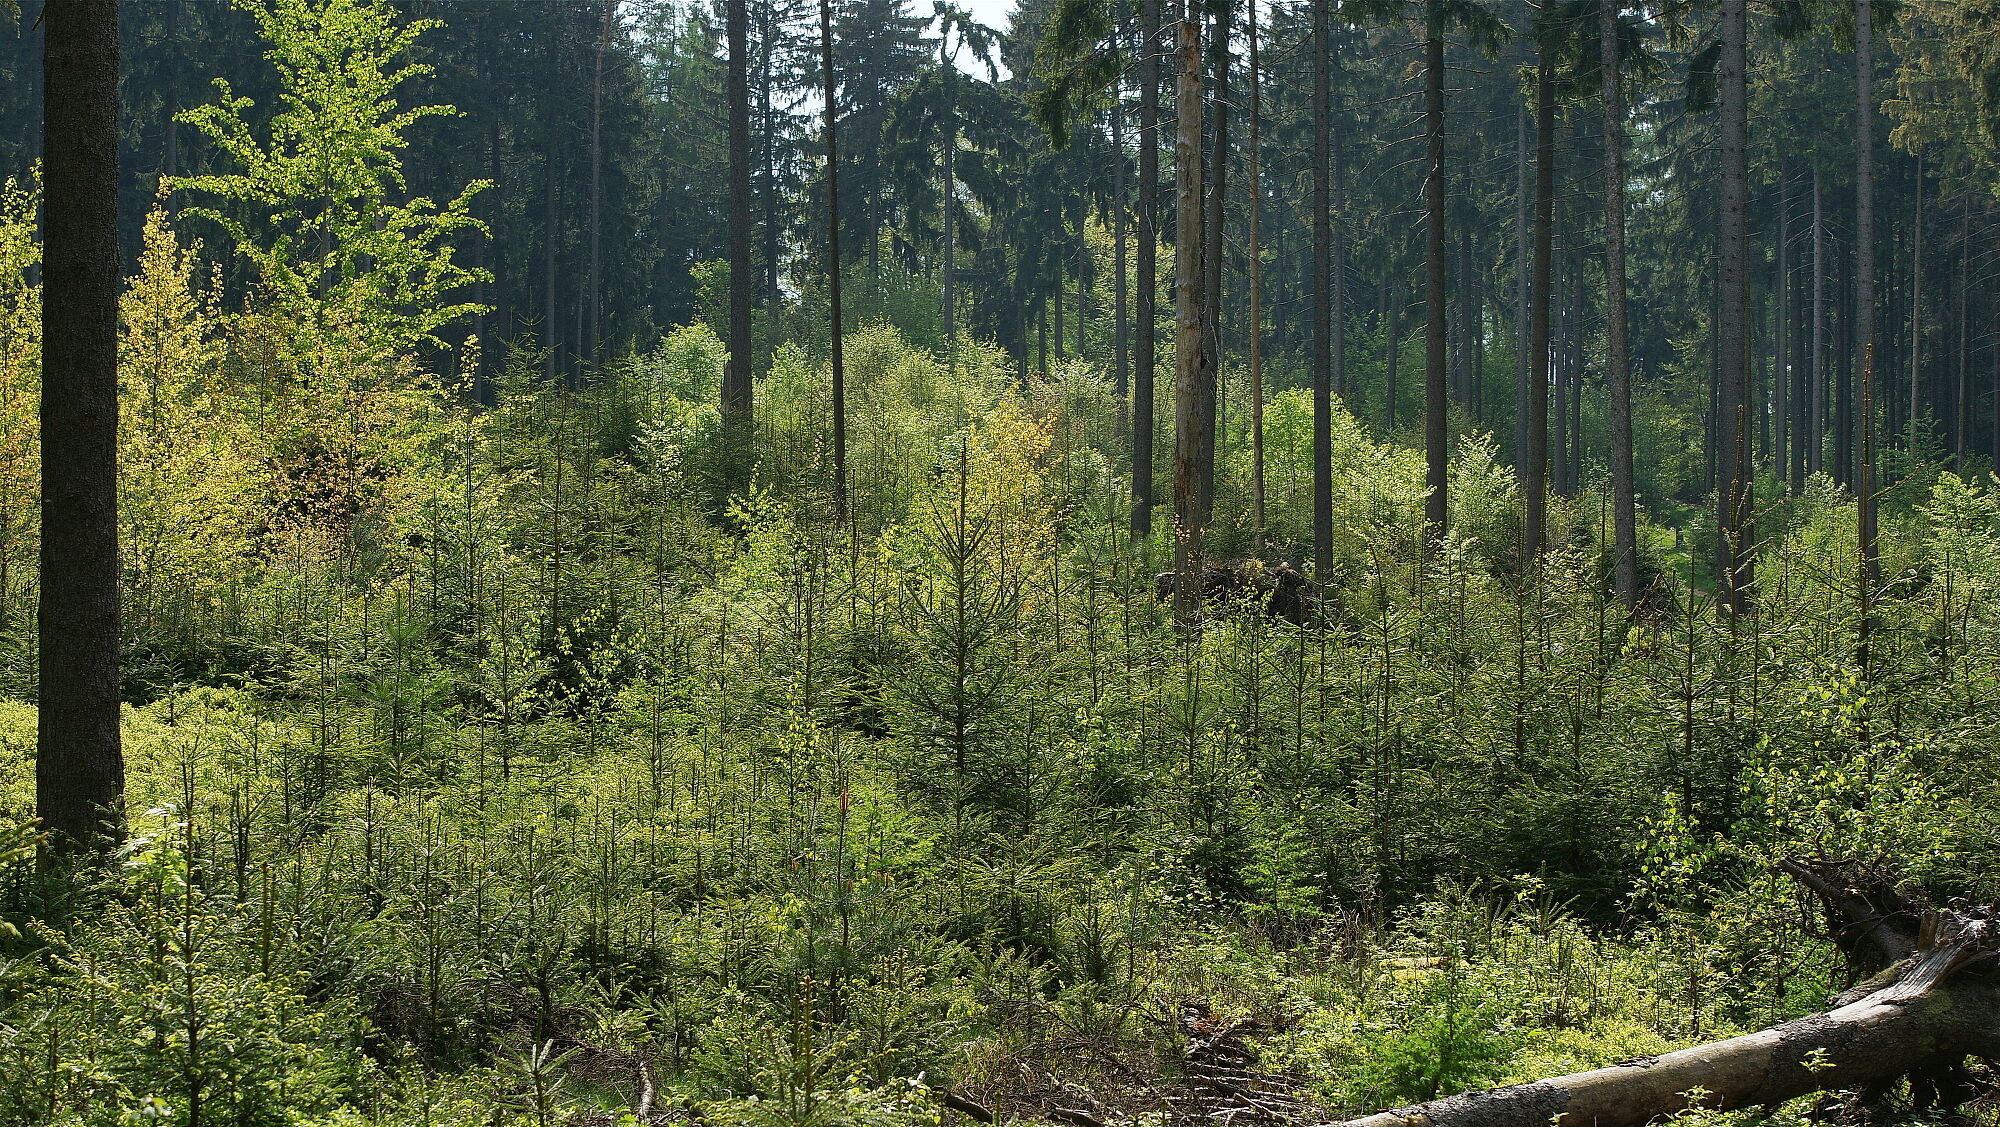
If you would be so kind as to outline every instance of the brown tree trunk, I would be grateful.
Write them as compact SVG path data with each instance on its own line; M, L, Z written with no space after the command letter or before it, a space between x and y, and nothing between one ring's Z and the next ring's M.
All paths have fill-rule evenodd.
M1446 293L1445 136L1445 61L1442 19L1433 14L1427 18L1424 35L1425 67L1425 125L1427 141L1426 216L1426 364L1425 441L1427 461L1423 540L1427 551L1435 550L1447 531L1449 511L1449 480Z
M1314 575L1323 583L1332 572L1331 373L1332 338L1334 331L1331 295L1330 130L1330 0L1313 0L1312 13L1315 58L1312 103L1313 124L1312 223L1313 364L1312 379L1312 493Z
M748 485L754 402L752 383L752 296L755 285L751 259L751 154L749 132L748 17L746 0L725 0L725 17L728 46L727 85L729 147L729 291L728 358L721 390L724 453L729 487L740 490Z
M1159 0L1141 0L1139 99L1140 118L1136 272L1137 280L1132 456L1133 500L1130 532L1136 541L1151 536L1154 495L1153 474L1157 307L1157 235L1158 171Z
M1719 494L1720 584L1724 603L1731 613L1739 616L1751 610L1754 579L1755 542L1750 385L1748 380L1747 161L1747 21L1745 0L1722 0L1718 71L1721 165L1719 273L1721 290L1718 328L1722 489Z
M117 0L63 0L44 9L43 208L41 458L42 523L40 577L36 807L57 856L88 851L108 857L122 836L124 772L120 733L120 628L117 470L119 267L117 238L119 65Z
M833 493L834 517L839 524L847 525L849 517L846 442L845 378L843 344L837 126L837 81L834 62L834 45L831 0L819 0L820 42L827 192L827 276L829 297L831 381L832 385Z
M1529 375L1525 407L1527 414L1526 432L1525 525L1521 571L1524 578L1532 578L1538 568L1545 541L1546 499L1549 483L1549 403L1552 349L1550 337L1555 161L1554 136L1554 73L1545 44L1536 71L1536 161L1533 227L1533 255L1528 353Z
M1175 548L1177 579L1174 603L1176 621L1186 628L1198 624L1202 607L1201 575L1207 517L1204 485L1212 472L1212 432L1205 429L1214 423L1212 368L1204 354L1209 338L1205 330L1202 294L1204 240L1202 122L1204 116L1200 21L1196 0L1183 0L1184 9L1176 29L1178 68L1176 79L1176 337Z
M1628 613L1636 611L1638 594L1630 367L1627 327L1624 114L1619 35L1620 2L1603 0L1600 4L1600 69L1604 104L1606 336L1611 442L1611 480L1615 554L1614 577L1616 590Z
M1247 15L1249 104L1248 108L1247 181L1249 216L1249 318L1248 339L1250 375L1253 533L1255 550L1260 557L1265 547L1264 403L1262 369L1263 304L1262 277L1260 146L1261 84L1257 0L1252 0ZM1317 510L1315 543L1317 559Z

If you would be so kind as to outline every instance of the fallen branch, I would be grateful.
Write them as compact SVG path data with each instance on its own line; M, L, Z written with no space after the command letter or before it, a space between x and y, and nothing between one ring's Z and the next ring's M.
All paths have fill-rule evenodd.
M1881 904L1902 902L1884 887L1869 894L1833 877L1834 866L1793 861L1781 867L1822 898L1874 955L1900 954L1883 973L1840 998L1830 1010L1750 1034L1597 1070L1447 1098L1353 1120L1344 1127L1636 1127L1691 1107L1690 1093L1698 1093L1700 1106L1721 1110L1770 1105L1814 1092L1879 1089L1901 1078L1952 1070L1967 1054L2000 1058L2000 990L1980 966L2000 951L2000 927L1992 907L1917 917L1914 933L1898 927L1915 912L1882 912ZM1965 1093L1949 1085L1926 1084L1927 1097L1952 1107Z

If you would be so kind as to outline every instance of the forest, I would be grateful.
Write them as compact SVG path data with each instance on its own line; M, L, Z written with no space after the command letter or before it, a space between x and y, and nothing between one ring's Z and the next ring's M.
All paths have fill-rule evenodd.
M1331 1127L1989 1127L2000 1122L2000 19L2000 0L1009 0L346 0L0 0L0 1127Z

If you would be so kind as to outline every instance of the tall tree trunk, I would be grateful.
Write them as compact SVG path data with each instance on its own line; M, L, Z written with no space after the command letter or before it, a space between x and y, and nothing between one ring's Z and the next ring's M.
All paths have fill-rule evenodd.
M1726 482L1720 496L1721 579L1724 602L1734 615L1750 612L1754 582L1755 530L1748 366L1747 174L1747 24L1745 0L1721 0L1720 58L1718 65L1721 165L1719 274L1721 311L1718 336L1724 445L1722 465Z
M1247 15L1249 104L1248 108L1247 181L1249 216L1249 316L1248 339L1250 376L1253 532L1255 552L1261 557L1265 547L1264 401L1262 371L1263 291L1261 211L1261 81L1257 0L1250 0ZM1318 542L1316 509L1315 514L1315 561Z
M1385 436L1393 434L1398 422L1399 405L1398 401L1400 360L1402 337L1401 317L1402 305L1393 280L1385 282L1385 289L1388 320L1385 409Z
M583 358L594 367L601 364L602 300L601 245L602 161L602 109L604 65L619 0L605 0L600 32L594 58L592 111L590 136L589 271L589 316L582 338ZM745 163L745 180L743 214L747 222L747 120L740 138L736 131L736 85L731 86L731 167L732 221L736 220L735 179L737 163ZM732 15L730 77L732 84L740 83L741 0L729 0L737 9ZM732 318L735 289L742 284L732 277ZM732 268L734 264L734 235L732 231Z
M1872 0L1855 0L1856 87L1857 261L1856 285L1857 347L1861 362L1861 386L1858 423L1859 455L1857 470L1858 610L1856 658L1860 677L1864 685L1871 679L1874 595L1880 581L1875 460L1876 445L1875 392L1876 385L1873 112L1872 101L1873 39Z
M1912 229L1909 370L1907 417L1913 443L1920 414L1921 363L1923 315L1924 169L1923 158L1918 156L1913 192L1915 213Z
M1970 324L1970 206L1966 205L1961 227L1961 259L1957 291L1958 333L1956 387L1954 402L1954 422L1951 446L1955 466L1961 473L1966 469L1969 444L1971 407L1970 374L1971 351ZM2000 417L2000 404L1996 404L1996 417Z
M120 734L120 631L117 466L119 283L118 227L118 0L63 0L44 9L42 354L40 590L36 805L57 855L93 851L107 858L121 837L124 774Z
M1137 282L1132 458L1133 501L1130 529L1134 540L1144 540L1151 535L1154 494L1153 473L1157 308L1157 242L1158 170L1159 0L1141 0L1141 45L1139 53L1139 152Z
M1213 134L1204 188L1204 230L1202 299L1204 333L1203 356L1211 389L1211 415L1218 415L1227 401L1220 388L1220 369L1227 169L1229 146L1231 95L1230 89L1231 45L1233 34L1234 0L1221 0L1212 16L1213 89L1208 102L1213 108ZM1214 489L1214 451L1222 430L1214 418L1207 424L1210 435L1209 468L1201 483L1203 513L1211 512Z
M1212 426L1214 386L1204 353L1207 340L1202 296L1204 228L1202 126L1204 111L1200 17L1196 0L1183 0L1183 11L1176 28L1178 67L1176 78L1176 327L1175 546L1177 579L1174 604L1176 620L1185 628L1197 624L1201 616L1204 537L1208 514L1203 510L1204 485L1212 471L1212 437L1204 426Z
M1630 367L1627 321L1626 236L1623 98L1619 34L1620 1L1600 0L1600 69L1604 105L1606 337L1611 443L1611 479L1615 553L1614 577L1616 589L1628 612L1636 611L1638 594Z
M1861 458L1858 468L1857 511L1863 605L1861 624L1862 671L1865 677L1870 601L1880 579L1877 508L1872 465L1876 426L1873 409L1876 351L1873 122L1872 72L1874 67L1872 0L1855 0L1856 94L1856 195L1857 217L1856 252L1856 351L1862 367L1863 388L1857 424Z
M748 17L746 0L725 0L725 17L729 56L726 76L729 147L729 293L728 358L721 391L724 451L729 487L740 490L748 484L754 401L752 385L752 296L755 285L751 257L751 154L749 132Z
M1129 401L1129 369L1128 280L1126 158L1123 123L1125 111L1123 78L1115 88L1114 101L1110 114L1110 135L1112 150L1112 208L1114 255L1113 302L1113 343L1114 391L1122 417Z
M1526 421L1525 527L1523 545L1522 576L1531 579L1537 572L1545 541L1546 497L1549 486L1549 402L1552 353L1550 335L1555 167L1554 123L1555 101L1553 66L1544 43L1536 70L1536 163L1533 224L1533 250L1530 335L1527 348L1530 373L1525 401Z
M1524 98L1517 106L1516 138L1516 261L1514 341L1515 357L1513 451L1518 478L1524 487L1534 480L1529 460L1529 433L1530 373L1532 365L1531 326L1531 280L1532 238L1529 142L1529 111Z
M1333 326L1330 255L1332 236L1330 208L1331 93L1330 0L1313 0L1312 13L1315 58L1313 95L1312 252L1313 281L1312 466L1313 557L1316 576L1324 583L1332 573L1331 366Z
M1776 272L1772 287L1775 306L1774 319L1773 368L1775 443L1772 449L1772 467L1781 480L1786 477L1790 451L1795 442L1791 427L1792 406L1790 356L1791 311L1790 204L1790 168L1788 163L1780 162L1777 196L1779 216L1776 256Z
M1826 259L1823 175L1815 165L1812 186L1812 309L1811 354L1810 441L1808 447L1809 473L1822 473L1825 435L1827 375L1826 354Z
M1428 552L1439 546L1447 530L1449 507L1448 395L1447 390L1445 131L1445 62L1443 21L1432 0L1427 6L1424 36L1425 66L1425 124L1427 143L1426 216L1426 371L1425 442L1427 459L1424 543Z
M827 202L827 273L830 321L830 353L832 389L833 487L834 518L844 526L849 520L849 499L846 448L846 418L840 235L840 202L838 173L837 94L831 0L820 0L819 5Z

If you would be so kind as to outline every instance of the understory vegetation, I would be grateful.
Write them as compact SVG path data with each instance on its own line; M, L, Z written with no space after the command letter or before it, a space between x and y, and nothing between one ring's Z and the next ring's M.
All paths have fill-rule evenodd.
M38 244L33 180L0 191L0 1127L701 1123L775 1127L896 1127L991 1117L1079 1124L1079 1103L1176 1073L1190 1021L1256 1032L1260 1067L1333 1116L1641 1058L1814 1012L1850 983L1817 901L1773 866L1791 855L1887 864L1937 902L2000 892L2000 485L1976 456L1884 455L1879 589L1866 601L1853 491L1817 473L1794 495L1772 466L1758 486L1755 610L1718 608L1714 519L1665 499L1699 491L1699 418L1664 394L1640 403L1639 609L1614 596L1609 491L1595 467L1548 507L1548 556L1524 576L1522 488L1495 435L1456 413L1446 538L1425 547L1425 459L1406 433L1335 412L1330 435L1335 560L1304 626L1225 599L1189 628L1154 589L1174 554L1172 519L1131 536L1130 410L1106 364L1072 356L1036 373L994 344L938 337L928 281L864 284L845 352L847 518L834 517L830 349L809 282L757 363L753 434L734 435L717 406L728 359L716 303L645 350L559 378L531 341L441 340L485 275L449 248L478 229L470 199L405 201L395 173L404 130L383 68L343 111L339 81L315 88L353 183L302 187L298 156L227 95L182 117L243 167L167 184L125 292L120 426L127 836L113 866L58 873L35 861ZM1263 528L1251 524L1251 388L1225 357L1210 557L1296 563L1312 542L1310 394L1284 357L1263 414ZM249 5L301 74L332 34L396 58L420 32L373 7L310 40L302 4ZM1355 319L1353 379L1377 380L1395 340ZM1497 334L1477 381L1502 387L1516 364ZM263 281L231 291L224 262Z

